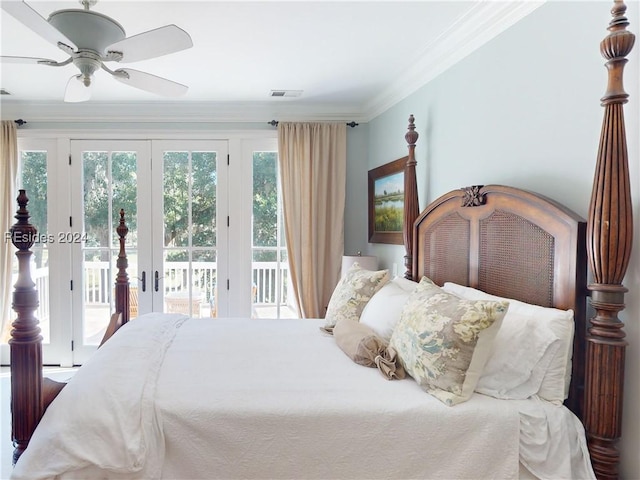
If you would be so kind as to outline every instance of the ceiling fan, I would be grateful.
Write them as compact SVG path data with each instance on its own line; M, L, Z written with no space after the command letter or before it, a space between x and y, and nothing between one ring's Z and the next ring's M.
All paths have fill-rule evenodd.
M82 102L90 99L95 72L101 68L117 80L128 85L157 94L171 97L184 95L189 88L185 85L148 73L128 68L120 68L112 70L106 66L104 62L134 62L154 58L187 49L194 45L188 33L174 25L168 25L128 37L120 24L106 15L90 10L98 0L79 0L84 9L66 9L55 11L46 19L25 2L16 0L1 1L1 8L48 41L54 44L71 57L61 62L44 58L5 56L0 57L0 61L11 63L28 63L56 67L60 67L72 63L80 70L80 74L72 75L67 84L64 98L64 102Z

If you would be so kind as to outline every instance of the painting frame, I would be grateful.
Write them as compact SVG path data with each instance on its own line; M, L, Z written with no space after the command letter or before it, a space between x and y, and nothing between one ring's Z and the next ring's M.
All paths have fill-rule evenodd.
M403 230L404 216L404 178L408 155L368 171L368 211L369 243L404 244ZM385 200L381 200L382 195L388 199L397 206L387 207L397 212L392 211L391 220L386 221L392 225L386 227L382 226L380 221L376 222L376 213L380 214L381 204ZM389 191L387 187L392 185L393 190ZM380 188L384 193L380 195ZM400 202L401 206L396 205Z

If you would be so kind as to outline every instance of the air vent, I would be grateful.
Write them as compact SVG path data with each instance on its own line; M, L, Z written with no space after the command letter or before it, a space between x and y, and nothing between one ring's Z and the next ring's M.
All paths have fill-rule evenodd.
M272 97L298 97L302 94L303 90L271 90L269 95Z
M3 88L0 88L0 95L11 95L11 93Z

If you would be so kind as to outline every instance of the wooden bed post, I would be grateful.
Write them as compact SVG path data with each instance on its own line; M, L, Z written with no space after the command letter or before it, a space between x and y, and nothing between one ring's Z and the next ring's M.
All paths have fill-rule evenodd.
M115 288L115 311L121 313L122 317L122 324L128 323L130 316L129 278L127 272L128 262L125 250L125 239L128 232L128 228L125 223L125 212L121 208L119 224L116 230L119 237L119 252L116 265L118 269Z
M413 224L420 214L417 187L416 172L415 146L419 135L415 130L414 116L410 115L409 120L408 131L405 135L406 142L407 140L409 153L404 173L404 201L403 236L406 253L404 258L406 270L404 276L407 279L413 280L413 236Z
M19 250L15 253L19 263L19 275L13 291L13 309L18 315L12 324L11 337L9 341L10 347L12 438L14 445L13 464L15 464L20 456L27 447L33 432L43 414L42 389L43 376L42 371L42 339L39 323L34 314L38 306L38 293L30 274L31 248L36 238L37 229L29 223L29 214L27 208L28 199L25 190L20 190L17 199L19 207L15 216L17 222L10 230L13 245Z
M616 445L621 435L625 350L627 343L624 339L623 323L618 319L618 313L625 308L623 295L628 291L622 284L630 258L633 232L632 209L623 106L628 97L623 87L623 69L636 37L627 30L626 5L620 0L616 0L611 12L613 17L608 28L610 33L602 42L600 48L608 70L608 88L601 102L605 110L587 225L587 251L594 282L589 287L595 315L590 321L586 343L585 424L593 467L598 479L618 479L619 454Z
M119 224L116 230L119 237L119 251L116 265L118 270L116 276L114 291L115 293L115 311L112 315L99 346L100 347L123 325L129 321L131 312L130 310L131 302L129 280L127 272L128 262L125 250L125 240L128 230L124 220L125 212L121 208Z

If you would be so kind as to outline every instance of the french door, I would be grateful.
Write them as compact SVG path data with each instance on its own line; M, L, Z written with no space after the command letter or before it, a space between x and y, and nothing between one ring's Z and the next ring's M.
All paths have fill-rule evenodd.
M70 316L66 308L70 303L68 283L51 280L50 271L64 271L70 263L68 216L69 203L67 198L55 199L54 186L68 178L67 172L59 169L59 142L55 139L30 138L20 139L18 147L19 165L17 183L18 188L25 189L29 200L27 207L30 213L30 223L36 227L38 233L36 241L31 248L31 276L38 293L38 307L34 313L39 325L43 339L43 359L45 363L59 363L69 343L64 341L66 334L65 325L51 319ZM12 322L15 318L15 312L11 309L9 319L6 323L0 343L0 355L3 366L9 362L9 347L7 343ZM12 286L17 279L18 265L14 255L13 259ZM14 212L17 208L17 202L11 205Z
M224 307L218 294L217 280L221 273L226 276L224 257L226 234L225 226L227 217L225 198L227 151L227 141L192 140L186 141L156 140L79 140L71 141L72 175L72 231L79 237L73 245L72 305L73 313L73 363L82 364L99 344L114 307L114 284L119 243L116 231L122 209L129 231L125 240L129 266L131 318L153 311L177 312L193 316L213 316Z
M40 305L37 312L44 339L43 351L45 364L82 364L98 346L114 306L115 266L119 244L116 229L122 208L129 228L126 246L129 262L131 318L152 311L173 311L201 317L290 317L296 315L289 283L282 220L276 137L231 136L224 140L115 140L55 138L22 138L19 143L22 171L19 186L27 189L32 220L45 241L33 246L32 276L37 285ZM3 365L8 363L7 330L0 344Z
M218 280L227 277L225 255L227 248L227 225L228 211L225 192L228 151L227 141L189 140L178 141L164 140L152 142L152 156L154 160L150 195L152 206L151 224L147 231L151 232L151 237L144 242L153 245L151 258L147 256L140 267L152 277L151 295L146 297L153 305L145 305L144 311L160 311L186 314L193 317L215 317L223 311Z

